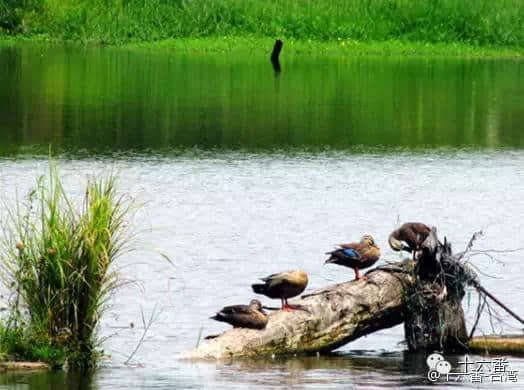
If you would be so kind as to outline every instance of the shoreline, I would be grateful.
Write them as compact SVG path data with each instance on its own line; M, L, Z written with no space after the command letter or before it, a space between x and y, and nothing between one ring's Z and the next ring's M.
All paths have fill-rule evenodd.
M379 41L359 41L351 39L341 39L333 41L303 40L282 37L284 44L283 52L292 55L304 54L338 56L342 57L349 56L381 56L467 58L524 59L524 48L488 46L474 46L461 43L429 43L397 40ZM175 51L187 53L224 53L245 52L269 55L276 38L249 36L222 36L195 38L189 37L150 41L132 42L120 44L104 44L99 42L89 41L84 42L54 39L44 35L28 36L12 36L0 35L0 45L36 44L49 45L65 45L69 46L118 48L132 50Z

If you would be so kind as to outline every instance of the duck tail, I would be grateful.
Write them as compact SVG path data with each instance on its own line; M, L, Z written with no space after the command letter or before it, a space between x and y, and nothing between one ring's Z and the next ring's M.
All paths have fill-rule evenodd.
M261 294L265 294L266 289L266 285L264 284L252 284L251 286L254 293Z
M217 321L224 322L223 316L219 313L216 314L216 315L209 317L209 318Z

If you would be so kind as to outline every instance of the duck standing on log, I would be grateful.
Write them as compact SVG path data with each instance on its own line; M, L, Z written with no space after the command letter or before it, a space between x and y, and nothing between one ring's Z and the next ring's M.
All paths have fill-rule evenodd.
M261 302L256 299L251 300L249 305L237 305L227 306L223 308L214 316L209 318L217 321L229 323L236 328L241 328L264 329L268 321L268 315L263 311Z
M359 242L344 244L339 245L335 251L325 253L331 255L325 262L326 265L331 263L353 268L355 273L355 280L361 279L360 278L359 270L367 268L371 266L377 262L380 256L380 248L376 245L372 235L365 234Z
M299 308L297 305L289 305L286 299L294 297L302 293L305 289L308 283L308 278L307 273L301 270L294 270L273 274L261 279L265 283L261 284L253 284L252 287L253 291L258 294L262 294L273 299L281 298L282 310L289 311Z
M423 243L431 232L431 229L425 224L417 222L409 222L402 225L390 234L388 241L391 248L396 251L405 251L413 253L413 259L415 262L417 253Z

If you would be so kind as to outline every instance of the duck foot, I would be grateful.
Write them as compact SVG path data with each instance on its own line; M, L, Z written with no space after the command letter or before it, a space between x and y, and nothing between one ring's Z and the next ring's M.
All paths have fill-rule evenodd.
M289 312L297 310L302 310L307 312L310 313L308 309L304 306L303 305L289 304L285 304L282 308L283 311L287 311Z

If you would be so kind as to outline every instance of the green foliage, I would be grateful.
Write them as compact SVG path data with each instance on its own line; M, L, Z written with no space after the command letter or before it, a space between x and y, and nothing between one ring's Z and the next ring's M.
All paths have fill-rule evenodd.
M34 330L24 329L23 327L9 328L0 323L0 360L7 360L40 361L45 362L54 367L61 367L65 361L65 355L64 348L59 345L45 335L45 333L40 333Z
M154 41L168 38L249 35L300 39L333 40L350 38L365 41L379 41L396 39L436 43L460 42L477 45L524 46L524 3L520 0L477 0L471 3L460 0L344 0L322 1L300 0L119 0L39 0L44 3L38 20L28 27L29 32L46 34L59 39L113 43ZM22 0L10 0L25 4Z
M26 21L34 19L36 14L41 11L44 0L0 0L0 32L13 33L24 33Z
M0 262L2 269L2 280L15 294L11 319L8 323L7 329L19 329L24 334L22 307L27 308L29 318L27 328L30 334L38 334L49 343L32 353L44 356L54 354L45 346L59 346L69 356L69 364L85 367L93 364L96 358L94 333L106 300L117 286L116 274L110 269L112 263L125 247L126 242L124 219L130 209L116 193L114 176L89 182L79 212L62 187L56 168L51 165L50 174L39 179L36 187L30 194L27 204L23 205L18 202L14 210L9 211L9 219L5 225Z

